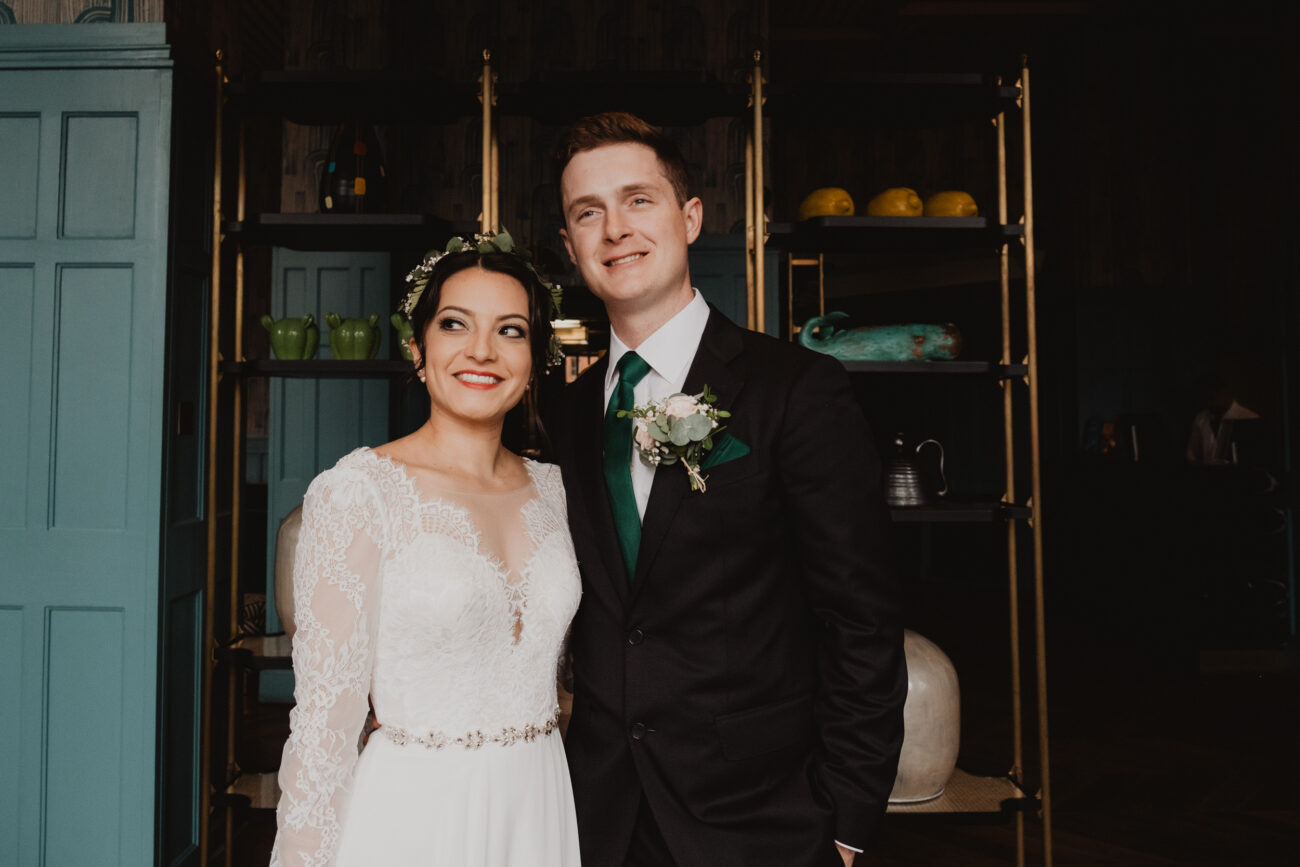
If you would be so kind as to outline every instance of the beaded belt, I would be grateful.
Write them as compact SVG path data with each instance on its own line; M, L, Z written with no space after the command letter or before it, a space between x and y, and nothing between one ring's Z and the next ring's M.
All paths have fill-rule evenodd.
M509 727L492 732L477 730L453 737L434 731L423 734L417 734L396 726L384 725L379 730L393 743L400 746L411 744L421 745L429 749L440 749L456 746L471 750L476 750L487 744L492 743L509 746L522 742L531 742L557 730L559 713L558 709L549 721L541 725L531 723L521 727Z

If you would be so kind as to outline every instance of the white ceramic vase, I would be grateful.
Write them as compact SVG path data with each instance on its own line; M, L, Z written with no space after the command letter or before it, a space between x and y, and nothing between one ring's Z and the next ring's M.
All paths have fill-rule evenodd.
M896 780L889 799L890 803L914 803L930 800L941 795L955 767L960 743L960 696L956 671L950 660L937 645L915 631L904 630L904 648L908 671L908 692L904 709L904 737Z
M290 511L281 522L277 532L274 571L275 610L287 637L291 639L295 631L293 585L294 562L302 523L302 508L301 504Z

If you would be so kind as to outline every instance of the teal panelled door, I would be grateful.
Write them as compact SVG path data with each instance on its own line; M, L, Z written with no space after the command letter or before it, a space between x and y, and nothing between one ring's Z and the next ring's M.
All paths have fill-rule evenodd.
M0 839L0 865L139 865L153 862L164 367L171 72L162 25L0 26L0 306L8 323L0 346L0 630Z

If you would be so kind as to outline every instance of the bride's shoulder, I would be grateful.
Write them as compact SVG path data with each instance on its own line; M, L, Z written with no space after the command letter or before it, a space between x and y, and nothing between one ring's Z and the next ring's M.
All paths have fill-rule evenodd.
M561 469L558 464L542 462L529 458L523 458L537 488L545 494L564 496L564 492Z
M343 456L330 468L323 471L314 478L309 488L309 492L313 490L349 493L360 496L373 495L386 500L386 494L400 485L401 475L396 466L389 460L368 447L360 447Z

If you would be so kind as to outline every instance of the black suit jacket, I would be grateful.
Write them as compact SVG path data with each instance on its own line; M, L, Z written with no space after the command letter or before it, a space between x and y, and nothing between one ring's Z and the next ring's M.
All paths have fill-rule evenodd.
M602 472L601 439L606 361L596 365L566 390L553 426L585 592L570 637L575 696L566 745L576 801L583 862L600 866L622 864L643 792L666 842L680 865L839 865L833 839L863 848L883 811L896 773L906 692L897 583L889 562L878 458L842 364L828 357L736 327L714 309L683 389L693 394L707 384L731 414L726 430L750 447L749 453L708 470L706 492L692 492L681 466L658 469L645 515L635 577L629 581L621 558Z

